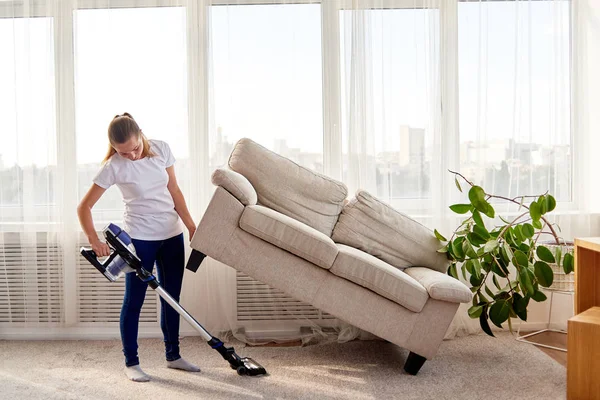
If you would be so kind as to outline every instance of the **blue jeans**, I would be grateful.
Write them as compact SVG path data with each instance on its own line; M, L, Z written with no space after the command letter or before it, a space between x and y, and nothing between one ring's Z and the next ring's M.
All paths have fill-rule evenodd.
M179 301L184 271L185 254L183 233L168 239L152 241L132 239L137 255L141 259L144 270L152 271L156 262L158 279L163 288L177 301ZM125 293L120 318L120 329L126 366L139 365L137 338L140 312L144 301L148 285L141 281L134 272L125 274ZM167 361L173 361L180 358L179 349L179 332L180 316L172 307L161 298L161 327L164 337L166 356Z

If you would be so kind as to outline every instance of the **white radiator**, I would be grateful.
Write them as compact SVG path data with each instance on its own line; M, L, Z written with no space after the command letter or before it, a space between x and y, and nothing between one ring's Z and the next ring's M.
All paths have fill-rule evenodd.
M313 326L324 328L335 326L338 322L333 316L315 308L309 304L297 300L289 296L282 291L254 279L236 270L236 313L237 329L244 331L248 338L265 339L274 338L297 337L303 328Z
M0 232L0 323L7 325L26 323L61 323L64 319L62 303L63 278L62 271L62 254L58 245L55 241L49 240L47 233L28 233L30 243L23 243L22 238L23 234L10 232Z
M7 326L16 326L26 323L40 323L52 325L59 325L64 322L63 292L64 288L64 264L63 251L54 234L44 232L30 233L0 232L0 324ZM97 323L118 322L124 291L124 278L112 284L80 255L77 246L76 263L77 286L70 289L76 291L78 319L80 323ZM140 317L140 322L154 322L158 321L157 295L149 288ZM82 241L81 245L89 246Z

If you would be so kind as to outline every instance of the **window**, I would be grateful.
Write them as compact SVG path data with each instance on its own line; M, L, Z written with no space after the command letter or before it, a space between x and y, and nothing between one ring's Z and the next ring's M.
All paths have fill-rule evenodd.
M50 217L49 207L55 203L53 182L56 178L56 139L54 73L53 23L51 18L26 18L0 19L0 120L0 223L22 223L26 213L28 221L47 221Z
M185 9L180 7L162 7L158 8L77 10L74 14L76 119L77 155L79 182L79 199L83 196L90 186L108 149L107 129L112 117L127 111L135 118L145 135L150 139L166 140L178 161L176 165L179 181L184 184L188 173L187 92L186 29ZM121 220L123 207L121 195L116 188L110 188L94 208L95 221Z
M215 119L211 134L210 164L212 168L225 164L235 141L243 137L248 137L273 150L309 168L323 171L323 146L321 32L320 5L308 4L287 4L283 5L257 5L213 6L211 10L213 62L212 79L212 90Z
M363 177L360 181L376 181L376 196L397 205L404 199L402 208L411 207L409 199L425 199L431 196L431 169L434 120L435 116L434 99L436 95L435 74L438 70L439 48L437 37L439 33L439 12L435 9L379 9L375 10L340 10L340 38L342 125L342 147L344 155L343 177L345 181L352 181L352 170L356 170L355 164L363 156L361 170L370 172L371 176Z
M542 194L548 190L559 201L571 201L572 161L571 157L569 57L570 47L569 2L539 1L530 2L494 1L495 2L459 3L459 70L461 171L476 183L485 185L490 192L511 197L523 194Z

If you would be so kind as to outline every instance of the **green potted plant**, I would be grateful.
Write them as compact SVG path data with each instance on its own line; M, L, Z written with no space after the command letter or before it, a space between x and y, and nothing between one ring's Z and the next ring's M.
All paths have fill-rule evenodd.
M558 235L553 224L546 219L546 215L555 209L556 203L554 197L547 193L533 196L518 196L511 198L488 193L481 187L474 184L458 172L449 171L455 175L455 182L458 190L463 191L459 178L469 185L468 195L469 203L451 205L450 208L454 213L467 215L448 240L435 230L435 236L445 244L439 251L446 253L451 262L447 273L459 280L459 272L474 294L472 306L467 310L470 317L479 319L481 327L488 335L494 336L490 328L489 321L501 328L506 321L512 333L511 317L527 321L527 310L530 300L541 302L547 298L540 288L548 288L553 285L554 275L551 265L558 265L565 274L572 273L574 266L572 246L563 251L563 246L548 245L540 240L541 235L550 235L557 245L565 244ZM505 219L496 213L489 199L494 199L514 203L519 206L518 216Z

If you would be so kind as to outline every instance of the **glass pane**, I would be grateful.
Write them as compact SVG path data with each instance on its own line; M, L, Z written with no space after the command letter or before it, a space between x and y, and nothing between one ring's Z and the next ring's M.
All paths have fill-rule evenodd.
M184 187L189 169L187 105L186 19L184 9L179 7L79 10L75 12L75 74L77 154L80 198L88 190L108 149L107 128L114 115L129 112L135 118L145 135L150 139L164 140L169 144L177 160L176 169L179 181ZM121 219L123 207L119 189L112 187L100 200L94 208L96 222Z
M508 196L543 194L547 190L560 201L569 201L571 197L571 152L569 62L570 45L569 22L569 1L536 1L532 2L493 2L459 3L459 55L461 172L491 193Z
M439 12L434 9L379 9L375 10L344 10L340 12L340 48L342 96L342 137L344 164L343 169L344 180L352 179L352 174L363 174L360 184L363 188L376 180L376 196L405 209L421 209L426 207L420 199L431 198L430 186L433 138L434 98L436 94L438 59ZM363 164L354 162L363 156Z
M55 113L53 24L51 18L0 19L0 222L47 221L51 220L51 205L55 203L53 186L56 176L56 128Z
M233 145L240 138L249 137L266 147L307 167L321 171L323 162L323 143L320 6L308 4L292 5L215 6L211 8L212 37L212 94L214 98L214 116L210 144L210 163L212 168L226 163Z

